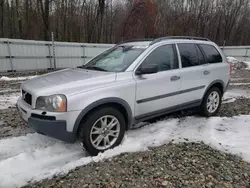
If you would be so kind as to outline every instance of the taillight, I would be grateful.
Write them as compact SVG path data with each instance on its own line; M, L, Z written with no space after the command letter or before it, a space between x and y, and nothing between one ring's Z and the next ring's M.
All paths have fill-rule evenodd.
M230 68L229 72L231 76L233 69L232 63L231 63L227 61L228 65L229 63Z
M229 63L230 67L230 76L232 73L233 68L231 63Z

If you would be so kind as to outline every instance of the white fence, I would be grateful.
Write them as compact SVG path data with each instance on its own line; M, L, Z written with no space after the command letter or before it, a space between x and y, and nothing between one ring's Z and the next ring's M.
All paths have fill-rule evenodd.
M83 64L89 60L93 57L107 49L113 46L113 44L76 43L55 42L53 46L52 42L24 40L0 39L0 72L15 72L33 70L42 70L57 69L69 67L75 67Z
M24 40L6 39L0 39L0 72L15 72L33 70L44 70L57 69L71 67L75 67L81 65L85 63L95 56L102 52L108 48L111 48L115 44L74 43L58 42L55 42L53 46L52 42ZM250 46L233 46L229 47L224 47L223 50L226 56L232 56L243 61L250 61Z
M249 61L250 63L250 46L225 46L227 47L222 47L223 51L226 56L231 56L242 61Z

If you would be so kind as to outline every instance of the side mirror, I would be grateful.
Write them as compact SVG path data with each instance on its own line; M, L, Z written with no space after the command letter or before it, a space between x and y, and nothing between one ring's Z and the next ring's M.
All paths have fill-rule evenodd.
M136 71L136 75L151 74L157 73L158 71L158 66L154 64L150 65L146 65L142 66Z

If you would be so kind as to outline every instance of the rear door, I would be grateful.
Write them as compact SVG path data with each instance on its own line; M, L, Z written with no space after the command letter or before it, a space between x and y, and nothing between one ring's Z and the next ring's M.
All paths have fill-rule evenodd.
M201 51L197 45L193 43L180 43L178 44L177 44L179 51L180 56L181 58L181 62L182 68L180 72L181 80L181 93L182 93L179 98L183 104L186 103L194 103L202 99L205 89L208 84L206 69L207 65L206 66L205 58Z
M200 44L197 46L199 46L206 58L206 61L207 65L205 70L208 75L206 76L208 80L209 84L217 80L219 80L223 81L225 85L226 85L230 77L230 73L229 66L226 62L223 62L223 59L221 55L217 49L212 45L206 44Z

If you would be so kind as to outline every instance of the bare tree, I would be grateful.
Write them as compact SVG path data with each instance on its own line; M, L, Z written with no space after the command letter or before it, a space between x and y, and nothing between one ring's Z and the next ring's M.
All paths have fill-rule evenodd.
M63 41L88 42L101 42L114 43L124 39L165 36L170 35L193 35L207 37L221 45L226 41L227 45L242 45L250 44L250 0L34 0L0 0L0 37L42 40L50 40L50 32L54 31L56 40Z
M44 26L44 40L48 41L50 37L48 36L50 36L49 31L50 31L49 26L49 20L50 4L50 0L38 0L39 5L40 7L41 15L43 20Z
M4 8L4 4L5 6L4 0L0 0L0 28L1 26L0 31L0 37L4 37L4 14L5 16Z

